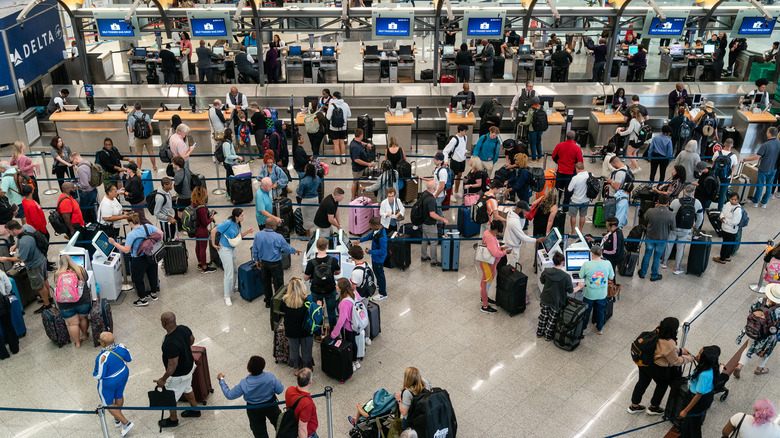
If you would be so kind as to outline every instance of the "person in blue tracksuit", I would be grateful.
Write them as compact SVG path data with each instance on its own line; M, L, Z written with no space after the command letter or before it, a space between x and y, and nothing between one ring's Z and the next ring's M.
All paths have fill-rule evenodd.
M127 419L120 410L124 403L124 397L123 393L129 377L129 370L127 365L132 359L128 349L122 344L116 344L112 332L101 332L99 339L102 350L96 358L93 375L98 381L97 387L101 403L115 419L115 427L122 427L121 434L123 438L132 428L134 424Z
M371 249L366 252L371 255L373 271L377 279L378 293L371 297L372 300L377 301L387 299L386 280L384 270L384 263L388 253L387 248L387 233L381 223L381 219L375 216L369 220L369 225L373 231L359 239L360 242L365 242L371 240Z

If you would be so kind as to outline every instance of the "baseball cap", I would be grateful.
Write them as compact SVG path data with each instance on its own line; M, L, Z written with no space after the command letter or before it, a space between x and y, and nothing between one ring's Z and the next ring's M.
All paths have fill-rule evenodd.
M440 152L438 154L437 152L434 158L434 159L438 161L444 161L444 154Z
M135 172L139 171L138 170L138 167L136 163L132 162L130 162L126 167L131 170Z
M695 169L697 172L701 172L702 171L708 167L706 163L702 161L700 161L696 164Z

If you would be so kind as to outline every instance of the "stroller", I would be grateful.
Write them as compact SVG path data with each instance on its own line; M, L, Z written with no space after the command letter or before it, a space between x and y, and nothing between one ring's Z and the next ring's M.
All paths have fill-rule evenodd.
M729 390L725 386L729 380L730 376L722 370L720 374L714 379L713 386L713 396L720 394L719 400L724 403L727 399L729 394Z
M384 389L380 389L374 393L373 398L359 408L359 416L349 433L349 438L381 438L387 435L391 428L400 421L397 401L394 394L388 392Z

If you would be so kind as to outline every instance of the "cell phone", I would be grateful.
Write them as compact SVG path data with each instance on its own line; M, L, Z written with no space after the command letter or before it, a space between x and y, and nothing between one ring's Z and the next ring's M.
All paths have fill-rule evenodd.
M193 145L193 147L197 146L197 142L194 142Z

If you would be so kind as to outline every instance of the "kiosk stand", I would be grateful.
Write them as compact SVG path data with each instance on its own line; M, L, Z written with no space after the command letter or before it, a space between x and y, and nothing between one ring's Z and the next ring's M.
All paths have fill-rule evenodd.
M88 251L81 247L76 246L80 236L80 232L77 231L69 241L65 248L59 252L59 256L66 255L70 257L76 265L80 266L86 270L88 275L88 280L91 291L91 299L96 301L98 296L97 293L96 284Z
M329 247L327 254L337 259L341 268L341 273L333 277L337 280L340 278L350 278L351 274L355 267L355 263L350 257L348 253L351 246L349 239L345 234L344 230L340 230L334 236L330 237ZM307 244L307 248L302 259L302 270L305 271L307 263L316 257L317 252L316 243L319 238L324 236L319 235L321 230L317 229Z
M98 231L92 240L92 245L96 250L92 259L92 268L94 272L95 281L100 288L100 298L105 298L110 301L117 301L122 291L122 260L121 253L114 248L108 241L107 235L101 231Z

